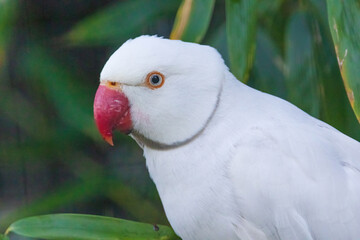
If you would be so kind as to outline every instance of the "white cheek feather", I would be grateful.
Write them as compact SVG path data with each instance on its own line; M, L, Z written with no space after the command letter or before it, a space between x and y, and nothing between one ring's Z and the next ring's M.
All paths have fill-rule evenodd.
M135 123L135 125L137 125L141 122L143 124L148 126L149 124L150 126L150 117L145 113L144 113L137 109L135 109L131 111L132 118L134 119Z
M102 73L102 78L111 77L118 74L117 80L124 84L123 91L130 101L134 130L138 133L152 141L167 145L180 143L192 138L202 130L213 114L220 94L226 68L220 55L210 47L176 41L162 40L166 42L157 48L158 40L150 37L144 37L126 43L118 50L114 54L106 64ZM153 71L158 71L165 75L164 84L161 88L152 90L143 86L147 74ZM150 48L142 49L142 45L134 51L131 44L140 43L146 40L155 45ZM202 61L198 56L207 55L207 62ZM179 47L180 51L173 47Z

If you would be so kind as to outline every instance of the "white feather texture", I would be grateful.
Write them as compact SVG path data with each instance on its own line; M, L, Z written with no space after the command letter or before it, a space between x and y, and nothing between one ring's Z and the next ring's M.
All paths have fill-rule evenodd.
M330 126L310 116L286 101L253 89L239 82L228 70L219 54L212 48L196 44L144 36L125 43L107 62L101 75L101 80L117 81L123 84L123 90L129 99L135 130L147 139L168 146L164 149L157 148L137 139L143 147L149 172L157 187L168 218L176 233L184 240L220 240L360 240L360 143L346 136ZM141 86L146 75L153 70L163 72L166 78L164 86L158 89L151 90Z
M180 143L187 140L197 134L199 130L205 125L215 108L226 68L220 56L216 50L207 46L164 39L148 36L144 36L128 41L124 44L113 54L105 65L100 77L101 81L111 80L124 84L123 91L129 99L131 106L131 113L133 117L134 129L147 138L163 144L169 144ZM165 77L165 84L156 91L142 86L148 73L153 71L161 72ZM206 62L202 57L206 55Z

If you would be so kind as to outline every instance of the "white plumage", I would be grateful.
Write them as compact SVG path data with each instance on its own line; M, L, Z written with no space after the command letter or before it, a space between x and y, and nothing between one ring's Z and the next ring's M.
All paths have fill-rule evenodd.
M360 240L360 144L327 124L312 117L286 101L253 89L241 83L229 72L220 55L211 47L154 37L143 36L127 42L115 52L106 64L101 74L101 81L115 81L121 84L123 92L129 100L133 125L132 137L142 146L150 174L157 187L167 216L176 233L184 240L216 239L239 240ZM165 83L160 89L148 89L142 85L146 76L150 71L159 71L165 75Z

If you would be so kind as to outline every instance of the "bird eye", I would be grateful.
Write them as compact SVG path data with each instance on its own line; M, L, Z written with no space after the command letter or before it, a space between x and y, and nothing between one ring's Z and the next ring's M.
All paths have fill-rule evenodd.
M155 86L159 85L161 82L161 76L157 74L155 74L151 76L150 79L150 83Z
M117 82L112 81L108 81L107 80L106 85L110 87L115 87L119 86L119 83Z
M164 83L164 75L159 72L152 72L147 75L147 84L151 89L160 88Z

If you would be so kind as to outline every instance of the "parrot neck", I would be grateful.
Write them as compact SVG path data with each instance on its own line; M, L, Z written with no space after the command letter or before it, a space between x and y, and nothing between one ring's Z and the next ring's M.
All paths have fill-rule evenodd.
M228 141L237 142L244 136L239 135L237 131L234 131L233 126L245 127L248 123L241 116L249 113L253 96L251 92L249 95L249 87L239 81L229 72L226 77L215 110L205 126L192 138L185 142L176 146L162 149L150 147L147 144L143 145L144 155L146 158L149 171L155 182L157 177L169 173L179 174L178 178L184 178L189 173L188 165L193 169L206 169L202 166L217 168L219 164L223 164L223 161L219 161L215 158L208 158L209 154L213 155L215 151L221 151L222 156L227 156L232 153L228 151L230 147ZM168 167L172 169L162 169L162 167ZM198 176L200 172L196 172L194 176ZM167 175L171 178L176 176ZM184 172L180 170L184 168Z
M215 228L219 226L232 226L231 221L236 222L230 217L223 217L235 215L233 209L237 209L236 203L231 187L230 177L228 176L229 162L234 152L235 144L230 144L227 140L228 137L233 137L230 120L234 111L228 111L235 105L246 105L239 102L242 98L239 94L245 93L241 88L248 88L238 81L229 73L224 83L223 90L216 110L208 124L197 137L180 147L162 150L144 147L144 154L149 172L157 188L167 216L175 231L182 236L189 236L189 239L234 239L231 235L231 229L223 228L216 236L198 235L198 229ZM228 204L224 204L225 198ZM190 236L197 236L194 238L190 238ZM208 211L211 206L212 211ZM235 119L232 121L241 121Z

